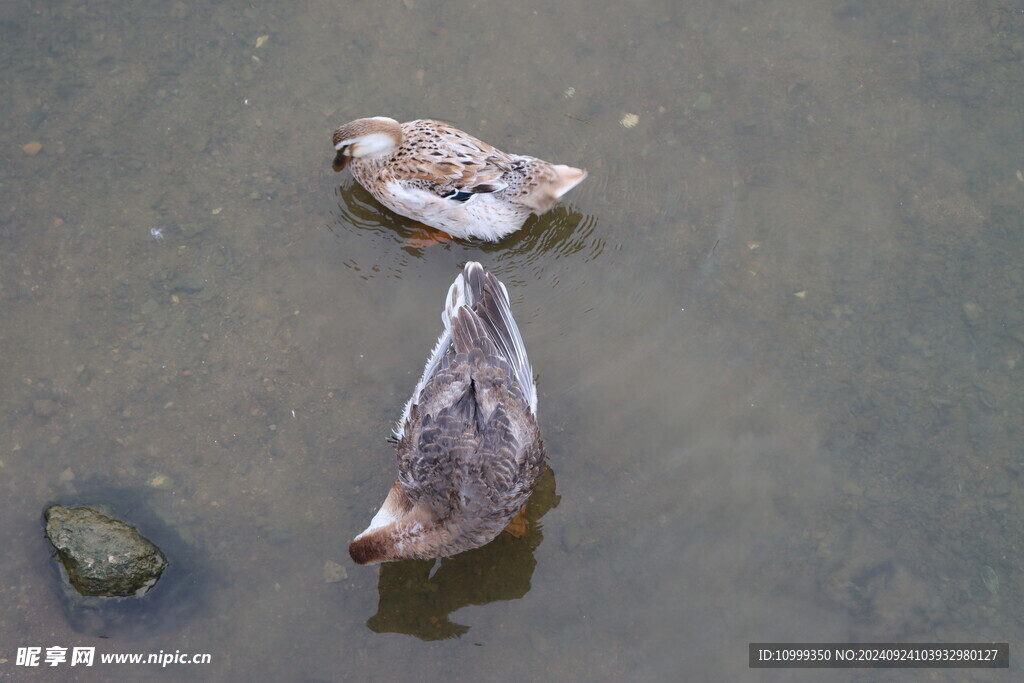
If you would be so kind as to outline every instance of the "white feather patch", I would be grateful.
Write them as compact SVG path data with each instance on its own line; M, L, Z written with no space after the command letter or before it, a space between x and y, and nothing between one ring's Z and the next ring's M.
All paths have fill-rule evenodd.
M339 151L343 146L348 146L351 157L361 157L378 155L390 153L397 147L395 141L391 136L384 133L371 133L340 141L334 148Z
M398 520L402 517L400 509L397 503L398 498L390 491L381 507L372 519L369 525L365 530L355 537L355 541L377 529L388 525Z

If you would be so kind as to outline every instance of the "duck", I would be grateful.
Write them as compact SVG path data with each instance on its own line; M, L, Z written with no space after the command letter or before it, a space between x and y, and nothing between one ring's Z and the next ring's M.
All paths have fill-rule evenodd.
M338 128L333 135L335 172L349 167L355 179L382 204L396 213L458 238L474 238L495 242L521 228L530 214L540 215L552 208L560 198L586 178L587 170L564 165L558 165L533 157L506 153L445 122L423 119L401 123L391 118L379 116L354 120Z
M506 286L476 262L468 262L449 288L442 314L443 330L394 429L399 474L370 523L349 545L349 556L359 564L448 557L487 544L519 518L544 469L544 450L537 418L537 390L521 334L512 315Z

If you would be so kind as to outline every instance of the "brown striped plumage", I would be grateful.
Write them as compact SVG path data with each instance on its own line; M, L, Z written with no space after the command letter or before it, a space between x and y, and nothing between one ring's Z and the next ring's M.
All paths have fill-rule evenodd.
M333 168L340 170L348 165L356 179L380 202L397 213L459 237L474 237L494 241L520 228L529 215L544 213L587 175L585 170L550 163L533 157L506 153L446 123L425 119L401 123L387 117L372 117L351 122L335 130L333 141L336 152Z
M350 545L350 555L359 563L448 556L489 543L525 504L543 469L543 448L536 416L536 389L521 337L510 312L508 297L502 284L478 264L469 262L450 290L445 311L445 328L396 430L399 477L373 522Z

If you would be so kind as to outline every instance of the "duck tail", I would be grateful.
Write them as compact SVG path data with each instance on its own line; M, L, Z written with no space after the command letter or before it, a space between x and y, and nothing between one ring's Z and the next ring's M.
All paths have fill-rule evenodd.
M586 170L564 165L553 165L552 167L557 177L556 181L552 182L552 189L556 199L561 197L585 179L588 175Z
M442 317L448 334L452 334L452 326L462 308L472 311L482 324L485 334L494 344L498 352L511 366L525 397L529 401L532 413L536 416L537 404L536 386L521 334L511 312L509 297L504 284L482 267L480 263L470 261L465 264L463 272L455 280L450 289Z
M533 212L539 215L547 211L564 195L585 179L588 175L586 170L564 165L553 165L536 159L533 163L534 182L530 192L517 200Z

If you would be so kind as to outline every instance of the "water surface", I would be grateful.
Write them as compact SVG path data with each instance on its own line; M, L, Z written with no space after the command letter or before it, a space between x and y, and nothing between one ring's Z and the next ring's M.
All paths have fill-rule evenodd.
M172 665L173 676L277 680L666 680L817 680L821 672L751 671L746 662L751 641L1001 641L1021 645L1024 301L1022 87L1024 14L1014 2L890 4L835 1L582 3L305 2L278 4L173 2L4 4L0 9L4 202L0 210L0 420L0 672L18 677L17 647L92 646L99 652L209 652L209 666ZM380 503L394 475L393 449L385 440L439 332L442 299L462 263L480 260L506 283L540 384L540 417L552 471L531 504L532 532L446 561L367 568L352 566L345 548ZM332 128L366 115L446 119L502 148L587 168L591 175L555 209L496 246L456 241L426 249L408 246L414 225L380 207L347 175L330 172ZM137 624L69 618L55 585L40 515L54 501L106 505L177 551L167 587L181 600ZM80 680L157 679L159 666L63 666L50 673ZM987 672L829 672L833 680L993 680Z

